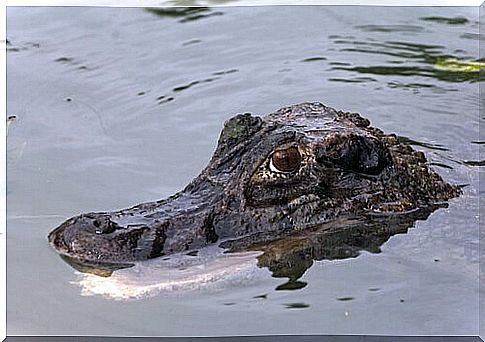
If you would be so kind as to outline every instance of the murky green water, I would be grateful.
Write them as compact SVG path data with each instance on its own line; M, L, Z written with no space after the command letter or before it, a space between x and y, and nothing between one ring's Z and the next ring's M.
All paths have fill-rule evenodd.
M401 8L282 6L160 9L84 8L9 8L7 22L7 116L15 116L9 124L7 147L7 254L8 334L111 335L363 334L478 334L478 176L480 168L479 150L483 145L478 136L478 8ZM231 274L217 262L210 265L218 277L200 280L212 286L193 286L190 291L162 291L134 300L117 300L103 296L117 286L82 277L59 258L46 242L47 233L68 217L84 212L110 210L165 197L184 187L208 163L224 120L241 111L264 115L282 106L305 101L319 101L336 108L360 112L379 128L396 133L426 153L434 168L448 181L466 185L464 194L405 234L392 236L377 255L365 252L355 259L316 262L299 280L307 285L297 290L277 290L285 281L243 259ZM146 267L144 281L157 282L156 267Z

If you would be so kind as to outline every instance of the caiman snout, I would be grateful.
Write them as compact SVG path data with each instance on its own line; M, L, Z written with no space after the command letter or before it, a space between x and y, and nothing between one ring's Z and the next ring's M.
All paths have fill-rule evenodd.
M214 216L214 207L208 204L208 198L214 199L214 195L207 198L193 196L188 190L165 200L135 207L125 210L114 212L87 213L69 219L49 234L49 241L60 254L80 262L92 264L115 264L126 263L158 257L163 255L195 249L210 243L217 241L218 237L214 230L213 222Z
M61 254L86 262L99 263L112 262L116 263L147 259L163 255L163 246L165 239L163 227L169 224L168 222L156 220L158 230L144 224L134 224L122 226L115 222L109 214L90 213L71 218L49 234L49 240Z

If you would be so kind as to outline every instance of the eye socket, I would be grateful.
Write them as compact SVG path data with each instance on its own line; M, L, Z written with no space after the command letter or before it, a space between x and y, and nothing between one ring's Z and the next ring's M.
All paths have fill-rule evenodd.
M271 155L270 163L270 167L271 171L282 172L292 172L298 169L301 163L301 156L298 150L298 148L293 146L285 149L277 150Z
M370 175L377 175L381 173L385 167L392 162L384 145L376 139L354 134L348 135L343 135L333 136L327 140L326 144L319 149L316 160L320 163L328 163L339 166L344 169L355 172Z

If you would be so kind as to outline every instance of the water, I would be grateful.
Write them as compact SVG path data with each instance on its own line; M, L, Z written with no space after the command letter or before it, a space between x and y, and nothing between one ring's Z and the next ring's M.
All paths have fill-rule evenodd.
M175 336L179 335L318 334L470 334L478 334L478 196L479 154L478 73L453 67L453 60L472 61L478 58L478 8L270 7L227 7L192 10L149 10L133 8L8 8L7 24L7 116L15 116L9 124L7 147L7 296L7 334ZM468 185L463 196L450 202L449 208L439 210L405 234L395 235L375 254L365 252L353 259L315 262L300 280L308 285L292 292L275 289L286 282L242 256L239 270L229 277L218 259L211 266L222 277L207 278L189 291L153 291L129 300L107 297L113 285L98 288L100 277L79 274L61 260L46 242L47 233L67 218L83 212L111 210L165 197L183 188L208 163L224 120L241 111L264 115L280 107L305 101L320 101L335 108L360 112L384 131L397 133L425 152L435 169L449 182ZM138 270L145 275L140 285L159 282L155 266ZM194 280L189 269L185 281ZM139 285L131 273L129 279Z

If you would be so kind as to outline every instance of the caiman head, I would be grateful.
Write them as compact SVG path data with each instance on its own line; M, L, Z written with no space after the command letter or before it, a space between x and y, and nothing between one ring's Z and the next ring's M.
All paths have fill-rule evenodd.
M333 220L395 215L432 207L460 194L460 188L444 182L440 176L429 168L424 154L400 142L397 136L371 127L369 121L356 113L337 111L320 103L304 103L283 108L262 118L247 113L237 115L226 122L220 136L216 150L207 167L183 190L167 199L138 205L125 210L83 214L69 219L49 234L49 241L59 253L77 264L120 265L173 253L193 250L209 244L224 241L227 247L232 241L245 241L239 246L248 246L274 240L293 233L323 227Z

